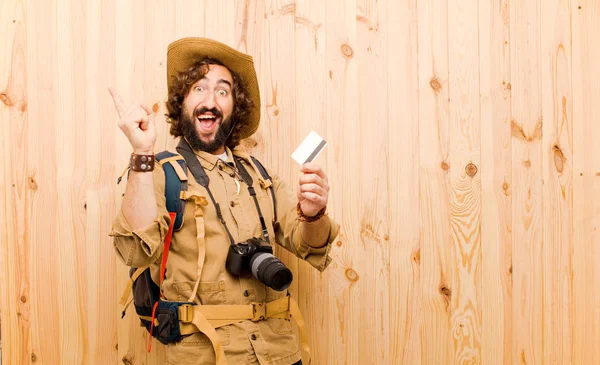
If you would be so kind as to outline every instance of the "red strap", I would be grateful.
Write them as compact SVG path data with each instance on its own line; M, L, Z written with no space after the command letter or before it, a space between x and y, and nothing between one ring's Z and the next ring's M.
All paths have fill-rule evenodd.
M165 237L163 253L161 264L159 281L160 295L162 298L162 284L164 277L166 266L173 230L174 222L176 218L176 212L169 212L170 220L169 228L166 237ZM158 300L154 305L153 308L151 320L150 335L148 339L148 347L147 351L150 352L151 351L152 337L156 312L158 304Z
M153 307L152 314L152 321L150 329L150 334L148 338L147 351L149 354L151 351L153 334L154 322L156 312L158 304L158 300L154 305Z
M162 294L162 284L166 267L167 258L168 258L169 251L173 230L174 222L176 218L176 212L169 212L170 219L171 219L168 231L164 243L164 247L161 265L160 274L159 285L161 289Z

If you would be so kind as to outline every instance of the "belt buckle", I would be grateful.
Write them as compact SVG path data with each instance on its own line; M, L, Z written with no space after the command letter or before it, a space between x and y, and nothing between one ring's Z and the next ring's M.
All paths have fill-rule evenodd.
M251 303L252 307L253 315L251 321L255 322L257 321L264 320L266 317L266 305L263 301L262 303L253 302Z

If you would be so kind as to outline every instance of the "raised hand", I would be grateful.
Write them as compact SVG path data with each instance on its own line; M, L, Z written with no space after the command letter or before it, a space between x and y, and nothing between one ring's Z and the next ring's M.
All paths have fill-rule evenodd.
M302 166L301 170L304 174L300 176L297 195L303 214L310 217L315 215L323 208L327 205L328 199L328 193L330 188L328 182L327 177L319 165L312 163L307 163Z
M157 133L154 119L152 111L147 105L125 105L120 95L113 89L109 87L109 91L113 99L119 118L119 126L128 139L133 148L133 152L137 154L152 154L157 137Z

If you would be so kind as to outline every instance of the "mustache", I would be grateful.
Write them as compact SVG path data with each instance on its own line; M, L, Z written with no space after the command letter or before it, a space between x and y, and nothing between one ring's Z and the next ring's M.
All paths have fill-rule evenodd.
M220 118L222 117L222 113L217 109L213 107L214 108L209 109L205 107L200 107L200 108L195 110L195 115L198 116L203 114L210 113L215 116L215 117Z

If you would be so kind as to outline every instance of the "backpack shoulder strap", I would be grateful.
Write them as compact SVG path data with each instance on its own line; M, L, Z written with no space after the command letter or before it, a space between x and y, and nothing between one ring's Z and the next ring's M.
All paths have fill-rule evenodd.
M258 159L253 156L250 156L252 161L258 170L264 180L271 182L268 186L269 190L270 190L273 204L274 217L274 221L277 221L277 216L276 199L273 184L272 178L271 178L266 169Z
M185 160L181 155L167 151L162 151L156 155L156 160L161 166L165 174L165 189L166 207L168 211L176 213L176 217L173 229L175 231L179 230L183 225L183 216L186 200L181 198L186 195L181 193L188 190L187 166Z

